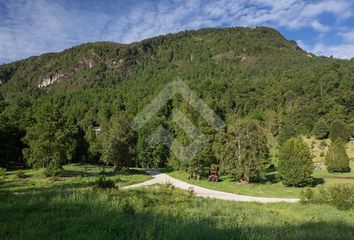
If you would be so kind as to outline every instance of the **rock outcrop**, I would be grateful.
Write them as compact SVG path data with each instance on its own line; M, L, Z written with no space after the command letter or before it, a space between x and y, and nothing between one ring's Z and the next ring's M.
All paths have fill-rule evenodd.
M42 88L50 85L57 81L65 75L63 74L56 73L54 74L49 77L43 79L43 81L42 79L38 85L38 88Z

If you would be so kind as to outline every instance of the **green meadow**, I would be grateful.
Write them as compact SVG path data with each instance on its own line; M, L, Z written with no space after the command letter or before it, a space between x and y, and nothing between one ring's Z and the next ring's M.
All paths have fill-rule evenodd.
M204 199L195 196L194 191L181 191L169 185L158 185L147 188L131 190L124 190L120 187L148 180L150 177L140 170L129 170L119 173L114 173L110 167L106 167L90 165L72 165L64 166L65 171L58 176L49 178L44 176L43 170L23 170L27 178L21 179L16 178L17 171L7 173L6 178L0 183L0 239L182 239L339 239L354 239L354 210L342 211L330 205L304 205L300 203L291 204L287 203L267 204L233 202ZM99 188L96 183L99 176L104 176L116 182L116 188L105 190Z

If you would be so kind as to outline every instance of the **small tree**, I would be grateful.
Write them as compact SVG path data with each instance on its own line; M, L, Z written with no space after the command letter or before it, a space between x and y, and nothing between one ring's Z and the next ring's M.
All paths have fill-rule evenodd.
M317 139L324 139L328 137L329 133L329 126L325 120L321 119L315 123L315 125L313 129L313 133Z
M128 117L125 113L120 113L117 115L112 117L107 128L106 128L101 136L102 138L102 151L101 160L104 162L113 164L115 170L120 170L122 167L131 165L133 158L135 154L136 141L136 137L135 133L131 127L129 122Z
M330 135L329 135L332 142L336 141L337 139L338 138L339 138L346 142L346 141L348 141L349 134L350 136L346 123L341 120L334 120L331 125L330 131Z
M295 137L290 139L282 146L280 150L279 157L278 174L284 185L289 186L303 187L312 183L313 164L311 155L310 150L306 143L305 143L301 137Z
M325 159L325 163L327 167L328 172L348 172L350 171L349 158L346 152L345 146L345 142L339 138L337 140L332 143L327 154Z

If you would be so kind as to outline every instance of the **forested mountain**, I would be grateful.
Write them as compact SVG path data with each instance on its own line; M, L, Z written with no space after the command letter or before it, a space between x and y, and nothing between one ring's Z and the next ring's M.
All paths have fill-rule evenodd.
M196 31L188 31L156 37L139 42L125 45L108 42L89 43L71 48L59 53L50 53L0 66L0 93L1 129L0 142L13 142L10 148L2 148L1 155L3 159L18 161L23 144L18 136L24 136L28 128L38 121L35 116L44 109L49 109L48 104L60 112L60 117L77 129L77 147L74 159L97 159L100 155L100 144L92 129L98 126L107 126L112 116L124 111L130 116L134 116L156 96L167 83L179 77L183 80L221 117L227 122L237 118L249 118L257 122L266 130L276 136L289 129L297 133L311 133L316 122L320 119L328 123L339 118L352 127L354 120L354 60L342 60L324 57L318 57L299 48L295 41L288 41L277 31L268 27L246 28L238 28L204 29ZM168 118L171 109L177 107L190 114L193 121L200 126L205 125L200 116L190 111L189 106L176 96L159 114L150 125L136 134L140 136L149 134L149 127ZM162 154L162 150L153 154L156 159ZM174 132L178 138L179 130L175 128ZM138 147L145 145L138 140Z

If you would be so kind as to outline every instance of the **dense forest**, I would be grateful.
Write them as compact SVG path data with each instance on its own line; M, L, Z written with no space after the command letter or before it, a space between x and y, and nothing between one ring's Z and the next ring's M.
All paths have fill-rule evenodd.
M235 178L244 180L261 179L266 168L271 165L271 156L265 140L268 133L278 139L280 146L290 138L299 134L316 135L319 139L328 137L331 126L339 128L338 133L346 138L354 135L354 59L344 60L316 56L299 48L295 41L288 41L277 31L268 27L246 28L206 29L169 34L126 45L108 42L89 43L71 48L59 53L50 53L0 66L0 165L4 167L27 165L37 167L59 166L67 162L110 162L118 168L125 166L170 166L197 172L203 167L215 164ZM217 132L177 94L144 128L136 132L129 128L129 122L170 82L178 76L228 124L222 132ZM187 144L192 140L172 122L170 116L173 109L179 109L211 139L195 158L187 163L179 162L162 143L150 149L145 140L160 123L171 131L180 142ZM240 143L246 143L244 155L235 162L233 154L237 152L233 147ZM245 159L254 159L253 166L245 167ZM301 147L300 139L292 143ZM93 130L98 127L102 128L100 134ZM288 144L284 151L293 148ZM343 134L340 129L345 129Z

